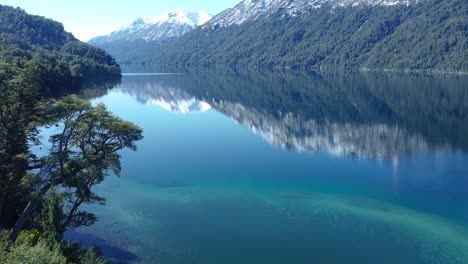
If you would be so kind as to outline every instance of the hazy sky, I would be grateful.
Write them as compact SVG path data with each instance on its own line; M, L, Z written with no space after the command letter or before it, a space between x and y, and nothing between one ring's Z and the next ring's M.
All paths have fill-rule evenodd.
M81 40L86 41L96 36L107 34L122 27L126 26L139 17L156 17L165 12L177 9L186 9L196 11L204 11L214 15L225 9L233 6L239 0L129 0L27 0L0 0L0 4L14 6L18 6L32 14L44 16L58 21L62 23L67 31L72 32L75 36Z

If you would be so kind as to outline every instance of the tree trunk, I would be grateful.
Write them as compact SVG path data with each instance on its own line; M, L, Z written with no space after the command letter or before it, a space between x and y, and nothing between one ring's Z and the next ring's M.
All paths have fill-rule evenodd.
M3 224L2 221L2 215L4 203L6 198L6 194L4 193L0 193L0 231L1 229Z
M73 216L74 218L76 212L81 204L81 202L76 202L73 206L65 221L63 225L63 230L66 230L69 225L73 219Z
M23 227L26 222L41 203L45 195L50 189L52 185L48 182L40 191L29 203L24 210L20 217L17 221L10 236L10 240L14 243L18 237Z

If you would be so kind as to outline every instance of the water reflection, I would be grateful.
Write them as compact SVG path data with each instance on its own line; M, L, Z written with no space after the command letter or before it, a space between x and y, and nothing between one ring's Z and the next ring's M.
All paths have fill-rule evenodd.
M168 111L183 114L188 114L192 112L205 112L211 109L210 104L200 100L186 91L180 88L175 88L162 82L160 82L162 78L174 78L174 75L161 75L157 78L146 78L139 75L131 75L126 77L131 81L119 89L133 96L140 103L151 106L158 106Z
M122 178L109 178L95 190L108 199L107 206L90 208L102 220L95 226L76 231L86 240L98 238L122 250L105 249L106 256L123 256L140 263L321 263L468 263L467 166L467 93L463 79L379 74L324 74L308 75L247 73L243 74L198 73L189 75L125 76L122 83L106 96L94 101L104 103L115 113L142 126L146 133L137 153L124 154ZM332 158L328 155L297 155L294 151L312 152L325 151L332 155L367 159ZM258 137L224 117L229 117L256 133ZM282 151L270 147L261 140L260 136L271 144L291 151Z
M106 78L104 79L100 79L90 80L84 83L80 89L80 96L85 99L92 99L99 98L106 95L112 89L117 86L121 84L121 78ZM55 96L57 97L64 96L62 95L58 95L60 96Z
M269 74L263 73L199 73L195 74L144 76L124 76L124 85L117 88L134 97L143 104L159 106L167 110L184 114L196 111L204 112L212 108L228 116L262 137L271 144L286 149L303 152L325 151L332 155L391 160L396 163L402 156L422 154L432 150L437 152L463 150L468 149L468 90L464 86L466 79L455 77L431 77L419 75L405 75L376 73L360 74L315 74L311 75L276 73Z

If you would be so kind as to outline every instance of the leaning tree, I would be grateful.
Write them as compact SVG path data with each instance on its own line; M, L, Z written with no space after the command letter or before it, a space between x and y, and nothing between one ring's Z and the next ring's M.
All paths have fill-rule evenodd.
M10 238L14 242L27 222L38 209L49 191L53 189L61 190L65 199L64 218L61 224L61 232L65 231L68 226L91 225L96 219L94 215L79 210L80 205L88 203L103 203L104 199L93 193L92 187L100 183L111 173L119 175L121 169L119 151L126 148L136 150L135 142L142 139L142 129L132 123L121 119L108 111L102 103L92 107L91 102L80 99L76 96L69 96L58 102L54 110L57 114L55 124L59 132L50 137L51 148L49 154L43 158L39 168L35 170L37 185L36 191L32 194L29 202L22 212L13 229Z

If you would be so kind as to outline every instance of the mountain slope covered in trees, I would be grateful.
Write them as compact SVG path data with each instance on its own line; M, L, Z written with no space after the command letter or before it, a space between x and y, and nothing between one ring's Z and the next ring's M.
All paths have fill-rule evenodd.
M276 13L238 24L224 25L204 26L183 36L175 42L152 51L152 56L125 66L143 66L157 70L203 68L222 68L233 67L319 69L327 68L340 69L365 69L414 70L453 72L468 72L468 0L425 0L406 5L402 4L392 5L356 5L338 6L324 5L319 8L314 8L299 15L290 15L287 10L279 9Z
M37 83L43 93L53 93L59 90L64 90L76 88L87 78L120 77L120 67L111 56L103 50L79 41L72 34L65 32L61 23L43 17L30 15L20 9L0 5L0 62L11 66L13 70L27 69L31 74L36 76Z

